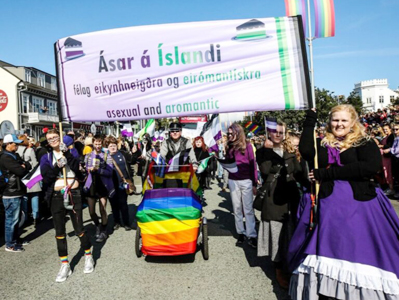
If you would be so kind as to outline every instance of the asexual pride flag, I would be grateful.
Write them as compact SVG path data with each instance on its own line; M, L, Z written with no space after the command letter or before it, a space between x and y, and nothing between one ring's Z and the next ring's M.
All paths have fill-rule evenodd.
M140 227L142 238L142 251L144 255L159 256L169 256L190 254L195 253L197 245L197 238L199 229L202 206L198 197L191 189L181 188L167 188L169 189L147 190L136 214L139 228Z

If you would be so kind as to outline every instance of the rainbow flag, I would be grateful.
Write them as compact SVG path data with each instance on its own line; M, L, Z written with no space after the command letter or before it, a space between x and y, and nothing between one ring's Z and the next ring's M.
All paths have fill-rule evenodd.
M183 255L195 253L197 244L197 238L199 230L202 207L199 198L191 189L173 188L168 189L150 190L146 190L143 200L139 206L136 216L141 232L142 240L142 251L144 255L159 256Z
M302 17L303 27L305 35L306 35L306 9L305 0L285 0L286 14L286 16L294 16L301 15Z
M316 17L315 22L315 37L318 38L327 37L331 37L335 36L335 13L334 4L333 0L314 0L315 12Z
M254 122L250 121L248 122L244 125L245 128L248 129L253 123Z
M163 186L164 180L173 179L177 179L182 180L183 188L191 188L197 195L201 195L203 191L200 186L192 166L183 166L176 172L166 172L163 177L157 176L156 171L156 166L153 161L150 163L148 173L147 180L145 180L142 191L144 192L151 189L161 189Z

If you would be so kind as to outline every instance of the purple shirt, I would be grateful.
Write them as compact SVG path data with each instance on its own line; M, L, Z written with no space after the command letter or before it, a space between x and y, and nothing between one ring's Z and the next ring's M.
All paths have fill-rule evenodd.
M242 151L230 149L227 154L228 157L234 157L237 165L238 171L237 173L229 173L229 179L234 180L241 180L250 179L252 182L252 184L255 188L257 185L257 171L256 162L252 146L250 143L247 143L246 151L243 155L241 152Z

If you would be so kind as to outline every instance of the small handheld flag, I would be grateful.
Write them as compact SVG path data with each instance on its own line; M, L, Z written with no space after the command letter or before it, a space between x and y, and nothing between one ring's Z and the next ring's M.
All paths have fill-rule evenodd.
M199 165L197 170L196 173L198 174L203 173L206 169L208 165L210 159L212 158L213 154L212 152L211 155L211 156L200 161L199 160Z
M205 144L209 147L209 151L218 151L218 148L217 141L222 138L220 121L219 120L219 114L213 114L210 120L207 121L204 125L201 132L200 136L203 136Z
M275 118L265 117L265 127L267 132L276 132L277 128L277 119Z
M230 173L236 173L238 172L238 168L235 160L234 157L232 158L222 159L218 159L218 161L223 168Z
M169 161L169 165L168 172L175 172L179 171L179 167L185 164L188 158L189 154L189 153L191 150L191 148L182 151L177 154Z

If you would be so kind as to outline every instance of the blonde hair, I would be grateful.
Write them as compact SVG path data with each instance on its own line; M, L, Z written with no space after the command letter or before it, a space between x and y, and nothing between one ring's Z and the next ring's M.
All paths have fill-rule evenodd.
M284 151L289 153L293 153L295 154L298 161L300 161L301 156L300 155L298 148L298 147L295 148L293 144L293 141L295 138L300 139L300 134L296 132L290 131L288 131L286 135L286 139L284 141L284 146L283 144L284 150Z
M341 149L341 150L359 146L363 144L371 138L366 134L366 130L364 126L360 123L358 115L355 109L352 105L346 104L342 104L332 108L329 115L329 121L326 128L326 132L325 136L321 142L322 147L328 146ZM350 114L353 125L349 133L345 137L344 141L338 141L332 132L331 125L331 119L333 114L341 111L345 111Z

